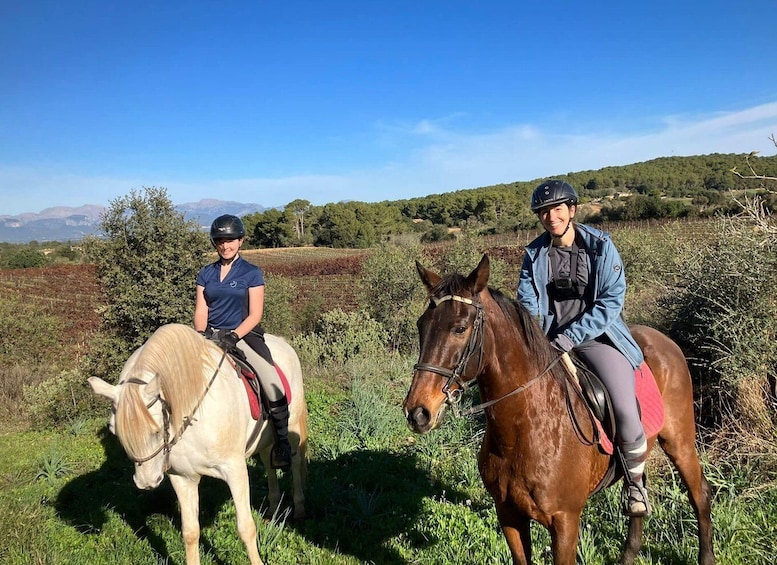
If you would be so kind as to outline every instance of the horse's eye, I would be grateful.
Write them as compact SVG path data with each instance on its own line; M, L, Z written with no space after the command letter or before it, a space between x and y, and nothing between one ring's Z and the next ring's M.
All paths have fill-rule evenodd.
M467 328L466 326L456 326L454 329L454 333L458 334L462 334L466 332Z

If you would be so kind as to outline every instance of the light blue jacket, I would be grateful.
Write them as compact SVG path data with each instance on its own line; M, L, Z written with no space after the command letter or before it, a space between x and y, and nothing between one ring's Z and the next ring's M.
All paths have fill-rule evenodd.
M581 224L572 224L585 243L589 275L589 283L593 288L592 306L576 321L569 325L562 333L577 345L605 334L627 358L636 370L644 360L642 352L628 329L622 315L626 291L625 274L620 256L609 235L597 229ZM544 332L548 333L553 324L554 316L547 291L549 275L549 251L551 244L551 236L546 232L530 243L526 248L518 285L517 299L540 323Z

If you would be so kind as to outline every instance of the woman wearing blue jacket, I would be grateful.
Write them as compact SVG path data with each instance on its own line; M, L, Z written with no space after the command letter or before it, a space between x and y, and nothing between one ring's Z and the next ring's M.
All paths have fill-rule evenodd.
M621 258L609 235L592 227L573 222L579 197L572 186L560 180L549 180L539 185L533 192L531 206L546 231L527 246L518 283L517 299L539 322L554 347L561 352L574 351L600 378L608 390L612 402L617 430L615 441L625 461L624 511L627 515L642 516L649 514L650 508L644 481L644 469L647 452L647 444L636 401L634 371L643 363L643 355L622 318L626 286Z

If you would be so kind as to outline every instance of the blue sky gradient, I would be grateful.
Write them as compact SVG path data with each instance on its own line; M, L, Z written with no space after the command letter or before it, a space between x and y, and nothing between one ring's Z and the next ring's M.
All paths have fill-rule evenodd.
M343 200L381 201L406 198L643 161L659 157L720 153L777 152L769 136L777 132L777 50L774 42L775 0L629 3L620 2L412 1L179 1L29 0L0 6L0 215L36 212L55 206L104 205L136 188L165 186L176 205L208 198L281 206L299 197L318 205Z

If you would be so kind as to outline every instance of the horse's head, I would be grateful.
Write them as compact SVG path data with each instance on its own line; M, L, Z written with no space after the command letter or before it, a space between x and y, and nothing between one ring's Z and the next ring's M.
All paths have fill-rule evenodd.
M169 446L169 412L161 394L158 377L150 375L148 379L131 378L123 381L116 385L111 385L96 377L89 378L88 382L95 393L111 400L112 406L109 428L119 439L126 452L135 465L134 482L139 489L153 489L160 485L164 477Z
M478 265L467 277L457 274L442 277L416 263L418 273L429 295L430 301L429 306L417 322L420 342L419 360L415 367L412 384L403 405L408 424L412 430L418 433L425 433L440 425L446 406L450 404L455 405L467 384L476 378L481 367L483 348L483 310L480 300L480 294L487 286L490 269L488 257L484 255Z

